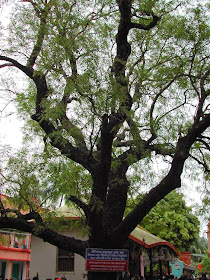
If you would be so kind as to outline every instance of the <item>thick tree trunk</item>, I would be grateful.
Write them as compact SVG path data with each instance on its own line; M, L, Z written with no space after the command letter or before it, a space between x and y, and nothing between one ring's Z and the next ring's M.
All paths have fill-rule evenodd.
M91 280L117 280L118 278L118 273L114 272L88 272L88 278L86 279Z

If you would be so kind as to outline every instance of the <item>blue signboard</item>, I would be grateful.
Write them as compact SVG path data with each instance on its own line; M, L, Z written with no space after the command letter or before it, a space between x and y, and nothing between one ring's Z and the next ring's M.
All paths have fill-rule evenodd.
M170 265L172 268L172 273L175 277L179 277L178 278L182 276L183 272L184 264L183 262L177 259L175 263L173 265L170 261Z

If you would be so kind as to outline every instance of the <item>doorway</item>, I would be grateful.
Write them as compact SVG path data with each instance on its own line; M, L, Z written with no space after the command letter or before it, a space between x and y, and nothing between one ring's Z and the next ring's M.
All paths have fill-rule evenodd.
M19 270L20 266L19 263L13 263L12 270L12 278L19 279Z

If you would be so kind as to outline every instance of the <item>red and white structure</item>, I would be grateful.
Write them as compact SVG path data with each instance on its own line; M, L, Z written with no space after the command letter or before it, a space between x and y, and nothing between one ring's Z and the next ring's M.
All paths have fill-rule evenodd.
M0 230L0 278L5 279L10 279L14 278L22 280L25 280L28 276L29 271L30 255L31 234L27 233L19 232L15 230L7 229L3 229L5 230ZM7 196L0 193L0 198L2 202L4 202L5 207L7 208L11 207Z
M9 231L3 230L5 231L0 231L0 264L1 278L6 279L10 279L14 278L23 280L27 278L29 269L30 257L30 249L31 235L27 233L20 233L13 231Z

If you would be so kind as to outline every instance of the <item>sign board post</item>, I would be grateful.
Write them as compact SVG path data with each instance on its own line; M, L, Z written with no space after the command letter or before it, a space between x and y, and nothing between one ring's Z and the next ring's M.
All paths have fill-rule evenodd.
M89 248L87 249L86 250L86 269L87 271L106 272L123 272L128 271L129 253L129 251L125 249L105 249Z

